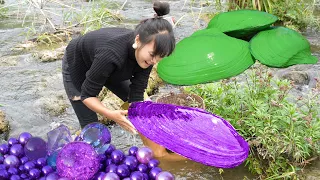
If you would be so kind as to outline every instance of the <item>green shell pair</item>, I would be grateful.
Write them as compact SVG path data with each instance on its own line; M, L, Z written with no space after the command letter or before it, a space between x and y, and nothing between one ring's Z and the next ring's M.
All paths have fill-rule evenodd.
M189 85L214 81L227 78L238 75L255 63L255 58L263 64L274 67L285 67L296 64L315 64L319 60L311 55L309 42L302 35L295 31L284 27L269 27L277 20L276 16L265 12L250 10L239 10L217 14L209 23L207 29L197 31L190 36L180 41L172 55L163 59L158 66L158 73L161 78L169 83L181 85ZM250 42L245 41L240 39L246 39L251 38Z

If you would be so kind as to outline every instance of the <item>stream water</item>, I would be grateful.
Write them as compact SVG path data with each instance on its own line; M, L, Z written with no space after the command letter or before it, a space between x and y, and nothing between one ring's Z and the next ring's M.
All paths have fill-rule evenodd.
M75 115L70 107L66 108L66 112L57 116L47 114L46 107L54 107L62 102L69 105L63 88L61 70L61 60L46 63L40 62L33 56L33 52L27 51L16 51L11 49L27 39L25 35L28 31L26 27L34 22L33 17L29 14L25 22L25 27L21 27L23 12L27 11L28 6L13 6L8 10L12 14L20 14L18 19L15 15L0 20L0 108L6 115L11 127L10 137L16 137L22 132L27 131L36 136L42 137L46 139L46 133L61 124L67 125L72 133L80 129ZM254 178L243 165L233 169L225 169L221 176L218 169L190 161L176 162L169 162L161 161L161 167L165 170L169 171L176 175L176 179L188 179L192 180L211 179L239 180L245 178L252 179ZM204 27L206 23L198 19L197 13L201 11L201 8L190 8L190 6L185 0L170 0L171 10L171 14L177 20L181 18L180 25L175 28L175 33L178 40L188 36L196 30ZM126 26L133 27L135 23L142 19L154 16L150 0L129 0L120 12L126 19L123 24ZM127 151L129 147L133 145L142 146L141 140L137 137L130 135L117 126L111 126L112 142L117 148ZM319 58L320 40L320 34L313 31L304 34L311 42L313 51ZM45 6L48 10L52 10L58 14L62 14L63 8L59 5L48 1ZM174 90L175 86L167 86L160 91L166 92ZM316 162L310 169L320 169L320 163ZM7 0L5 4L13 4L19 2L18 0ZM126 0L116 0L115 2L121 5ZM59 1L70 5L72 1ZM87 5L85 2L78 3L81 4ZM54 19L57 21L62 17ZM190 14L190 9L194 12ZM39 24L43 22L35 21Z

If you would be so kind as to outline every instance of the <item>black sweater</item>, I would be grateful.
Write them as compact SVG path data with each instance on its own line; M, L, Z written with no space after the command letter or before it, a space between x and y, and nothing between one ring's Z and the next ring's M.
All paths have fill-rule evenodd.
M106 82L118 82L130 79L131 81L129 97L128 98L129 102L139 101L143 101L143 94L147 86L149 75L153 66L143 70L137 63L135 56L135 51L132 47L134 40L134 33L132 30L121 28L104 28L99 30L90 32L76 39L72 40L66 48L68 65L72 80L75 86L81 93L82 100L88 97L96 97L102 89Z

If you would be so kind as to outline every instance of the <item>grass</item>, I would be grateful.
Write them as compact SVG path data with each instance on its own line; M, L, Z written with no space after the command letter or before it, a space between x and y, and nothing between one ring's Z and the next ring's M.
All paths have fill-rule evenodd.
M233 78L217 82L186 87L185 90L200 96L204 99L207 110L228 120L237 130L250 144L250 154L246 161L246 165L252 173L257 174L263 179L280 179L297 178L299 173L310 161L319 155L320 151L320 81L318 81L318 85L307 95L303 97L294 97L290 93L295 86L288 80L275 78L264 66L258 65L246 72L242 81L240 77Z

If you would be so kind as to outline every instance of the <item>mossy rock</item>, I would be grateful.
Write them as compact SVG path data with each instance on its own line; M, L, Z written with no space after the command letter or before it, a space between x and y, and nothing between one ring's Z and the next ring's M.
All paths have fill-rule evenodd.
M159 76L157 72L157 65L155 65L152 70L150 74L150 76L148 80L148 85L146 91L146 92L148 95L152 95L156 93L161 85L163 85L164 82L163 81Z
M6 121L6 117L4 112L0 110L0 141L6 141L8 139L9 133L9 123L7 119Z

